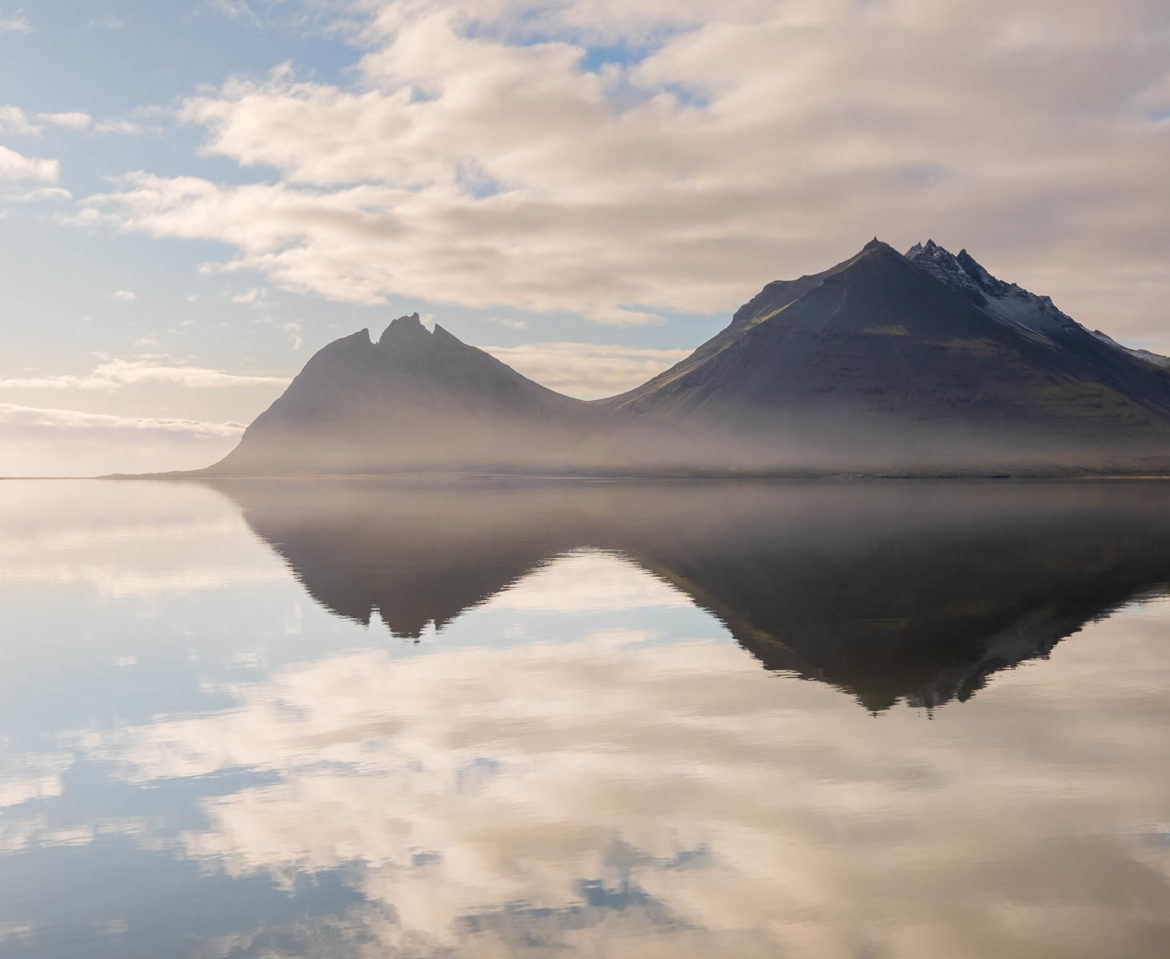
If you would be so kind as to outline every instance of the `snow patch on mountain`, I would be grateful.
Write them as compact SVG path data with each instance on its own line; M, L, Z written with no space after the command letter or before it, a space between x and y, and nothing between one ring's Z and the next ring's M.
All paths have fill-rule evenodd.
M1033 336L1049 338L1054 335L1076 331L1089 332L1055 306L1049 297L1034 294L1013 283L1007 283L993 276L963 249L957 256L929 239L925 244L916 244L905 254L908 259L969 299L993 319Z
M957 256L928 238L925 244L916 244L907 251L906 258L970 300L987 315L1032 337L1050 340L1055 336L1085 335L1143 362L1170 370L1170 358L1145 350L1126 347L1100 331L1090 331L1057 308L1049 297L1034 294L1013 283L1007 283L993 276L963 249Z

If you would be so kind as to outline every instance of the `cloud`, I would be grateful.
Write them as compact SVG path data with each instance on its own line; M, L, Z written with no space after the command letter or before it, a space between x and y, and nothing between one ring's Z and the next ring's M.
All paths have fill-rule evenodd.
M617 326L637 326L660 325L665 322L664 318L658 314L614 305L598 309L594 309L587 314L587 318L602 325Z
M12 105L2 105L0 109L0 134L31 136L39 136L49 127L79 131L90 130L99 134L140 134L144 132L143 127L135 122L123 119L96 119L87 113L80 111L41 113L31 118L19 107Z
M131 359L112 358L103 360L89 373L80 375L64 374L40 376L0 378L0 389L47 390L114 390L148 383L163 384L199 389L227 388L242 386L286 386L289 378L264 374L234 373L200 367L167 365L157 357Z
M40 132L39 127L30 121L22 109L13 105L0 106L0 134L15 135L35 135Z
M267 291L262 288L252 288L230 297L231 303L260 307L265 305L267 300Z
M93 131L99 134L122 135L142 135L146 130L138 123L123 119L106 119L94 122Z
M615 395L637 386L689 355L689 349L655 349L567 342L525 344L517 346L486 346L481 348L528 377L552 389L585 399L592 399Z
M45 201L64 201L72 199L70 191L60 187L40 187L31 189L8 190L0 192L0 200L10 203L31 203Z
M0 34L9 33L31 33L33 28L23 8L19 8L13 13L7 16L0 8Z
M38 114L37 119L48 125L67 129L80 130L89 128L93 124L93 119L89 114L77 111L69 112L47 113Z
M132 301L137 299L137 295L135 292L127 290L117 290L112 293L113 298L124 301Z
M60 163L54 159L43 159L27 157L13 150L0 146L0 183L7 181L33 181L49 183L56 183L60 176Z
M45 427L53 430L118 431L132 430L187 434L196 436L237 437L244 431L241 424L204 422L177 418L133 417L66 410L37 408L8 404L0 404L0 426Z
M244 19L257 28L263 27L261 21L246 0L206 0L198 10L218 13L233 21Z
M121 19L114 15L109 15L102 17L94 18L89 21L89 26L113 30L119 30L124 27L124 23Z
M262 172L268 182L244 184L135 172L86 202L76 222L228 244L236 253L221 269L253 271L288 289L362 304L410 296L469 307L571 311L600 322L655 323L663 312L727 313L771 279L811 272L850 255L875 233L903 247L929 234L953 247L967 247L995 271L1046 294L1083 321L1123 335L1157 334L1170 283L1163 269L1170 236L1170 124L1152 118L1170 54L1170 12L1142 0L1121 0L1106 7L1083 0L855 3L851 0L723 3L714 18L709 3L418 2L367 3L353 83L341 85L300 78L287 65L262 78L236 78L182 103L181 119L206 131L206 151ZM628 51L598 66L587 45L601 41Z
M283 324L282 329L289 337L294 351L299 351L303 345L303 340L300 325L295 322L288 322Z

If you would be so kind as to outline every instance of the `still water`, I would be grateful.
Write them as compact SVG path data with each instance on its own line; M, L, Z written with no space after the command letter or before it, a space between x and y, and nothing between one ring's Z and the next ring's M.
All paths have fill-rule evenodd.
M231 484L9 481L0 491L0 957L738 957L1159 957L1170 955L1170 487L1159 484L510 484L242 482Z

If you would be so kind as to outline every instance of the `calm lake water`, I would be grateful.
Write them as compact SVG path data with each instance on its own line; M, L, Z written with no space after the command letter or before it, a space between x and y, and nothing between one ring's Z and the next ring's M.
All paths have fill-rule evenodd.
M62 482L0 482L0 956L7 957L754 957L1163 957L1170 954L1170 484L560 484L556 485Z

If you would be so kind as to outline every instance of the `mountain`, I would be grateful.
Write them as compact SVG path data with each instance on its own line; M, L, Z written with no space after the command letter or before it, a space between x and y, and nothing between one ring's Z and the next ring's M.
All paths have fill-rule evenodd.
M439 326L428 332L417 313L394 320L375 344L366 330L332 342L314 355L284 393L249 426L236 449L208 471L214 474L246 475L297 472L355 473L508 464L520 461L549 466L559 464L583 438L596 415L586 403L551 391L526 378L488 354L462 342Z
M1094 336L1055 308L1050 301L994 279L964 252L956 258L931 242L904 255L875 239L855 256L821 274L769 285L736 313L728 327L685 360L636 389L603 402L605 408L688 428L721 439L716 454L751 468L807 462L848 469L909 470L1139 466L1163 462L1170 443L1170 373Z
M821 273L769 284L734 314L729 325L680 363L630 392L588 404L550 391L437 326L432 334L414 316L398 318L374 344L366 331L331 343L314 356L281 397L249 427L236 450L206 472L213 475L391 472L406 470L526 470L538 472L959 473L1166 472L1170 466L1170 360L1128 349L1078 324L1045 298L994 277L963 250L956 257L930 240L901 253L875 238L854 256Z

